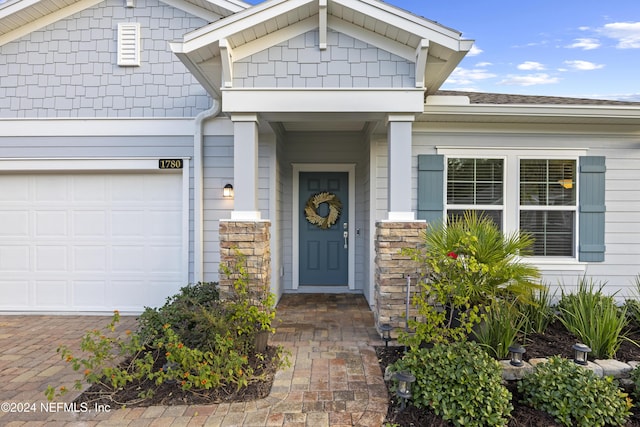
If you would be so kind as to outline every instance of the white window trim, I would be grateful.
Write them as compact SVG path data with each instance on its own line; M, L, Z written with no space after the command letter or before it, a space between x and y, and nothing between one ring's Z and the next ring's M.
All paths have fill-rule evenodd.
M578 211L579 201L578 194L579 157L587 155L587 149L583 148L570 149L558 148L520 148L498 147L436 147L437 154L443 155L446 166L448 158L462 157L467 158L505 158L504 171L503 232L508 233L518 232L519 228L520 212L519 179L520 159L571 159L576 161L576 196L574 232L576 236L574 244L575 257L527 257L522 259L537 266L542 270L561 270L584 271L587 264L578 261L579 235L578 237L579 225ZM443 183L443 192L445 212L450 206L446 203L447 191L447 168L445 167ZM479 209L486 205L476 205L474 209Z

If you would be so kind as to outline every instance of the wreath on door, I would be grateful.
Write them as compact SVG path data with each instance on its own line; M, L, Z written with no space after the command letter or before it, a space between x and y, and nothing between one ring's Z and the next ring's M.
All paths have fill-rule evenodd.
M342 204L339 198L335 194L327 192L320 192L310 197L307 201L304 210L307 221L312 224L317 226L322 229L328 229L336 223L340 216L342 208ZM322 203L327 203L329 207L329 213L325 216L321 216L318 212L318 208Z

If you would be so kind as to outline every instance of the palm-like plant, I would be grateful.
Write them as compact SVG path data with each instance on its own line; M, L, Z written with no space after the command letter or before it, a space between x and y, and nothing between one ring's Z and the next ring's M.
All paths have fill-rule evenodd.
M456 293L468 297L471 305L489 305L495 298L514 300L526 300L531 294L531 290L542 288L537 280L540 276L538 269L534 266L523 261L521 257L529 254L534 240L529 234L518 232L510 234L503 234L489 217L478 214L474 211L466 211L462 217L452 219L446 224L431 224L425 233L424 247L419 251L428 271L427 281L446 283L450 284Z

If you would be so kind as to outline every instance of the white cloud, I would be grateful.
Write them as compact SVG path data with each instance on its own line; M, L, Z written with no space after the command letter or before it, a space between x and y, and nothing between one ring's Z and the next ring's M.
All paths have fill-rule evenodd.
M545 73L535 73L537 74L519 75L509 75L504 79L497 84L504 85L529 86L558 83L561 80L557 77L553 77Z
M608 37L617 40L617 48L622 49L640 48L640 22L619 22L615 23L610 23L599 29L599 32Z
M577 70L583 71L587 71L599 69L603 68L606 65L602 64L596 64L588 61L580 60L573 60L571 61L564 61L564 65L565 64L572 69Z
M496 77L496 75L487 71L483 69L469 69L458 67L453 71L449 77L446 82L453 85L462 85L466 86L471 85L475 82L480 80L484 80Z
M530 61L525 61L525 62L518 65L517 68L521 70L525 70L529 71L534 70L538 71L543 70L545 69L544 65L538 62Z
M474 44L471 48L469 52L467 54L468 57L480 55L482 52L483 54L483 50L479 48Z
M591 50L596 49L602 45L599 40L592 38L579 38L574 40L574 43L566 46L568 48L579 48L585 50Z
M494 65L490 62L480 62L476 64L476 67L486 67Z

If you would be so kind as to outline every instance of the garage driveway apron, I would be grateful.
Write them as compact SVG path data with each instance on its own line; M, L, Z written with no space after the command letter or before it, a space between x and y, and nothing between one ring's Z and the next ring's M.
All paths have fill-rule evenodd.
M277 373L270 395L265 399L244 403L115 409L101 412L65 412L63 403L70 403L78 393L71 392L50 406L43 395L48 385L71 385L83 375L71 370L55 351L61 343L77 350L79 340L86 330L101 328L109 322L110 316L74 316L0 315L0 403L5 402L0 413L0 425L7 426L293 426L380 426L387 411L387 393L373 346L382 345L375 330L373 316L362 295L286 294L280 300L276 322L277 333L269 339L271 343L282 345L291 352L291 366ZM136 329L135 317L123 317L119 330ZM22 412L6 412L6 402L14 409ZM35 407L35 411L25 412L24 404Z

